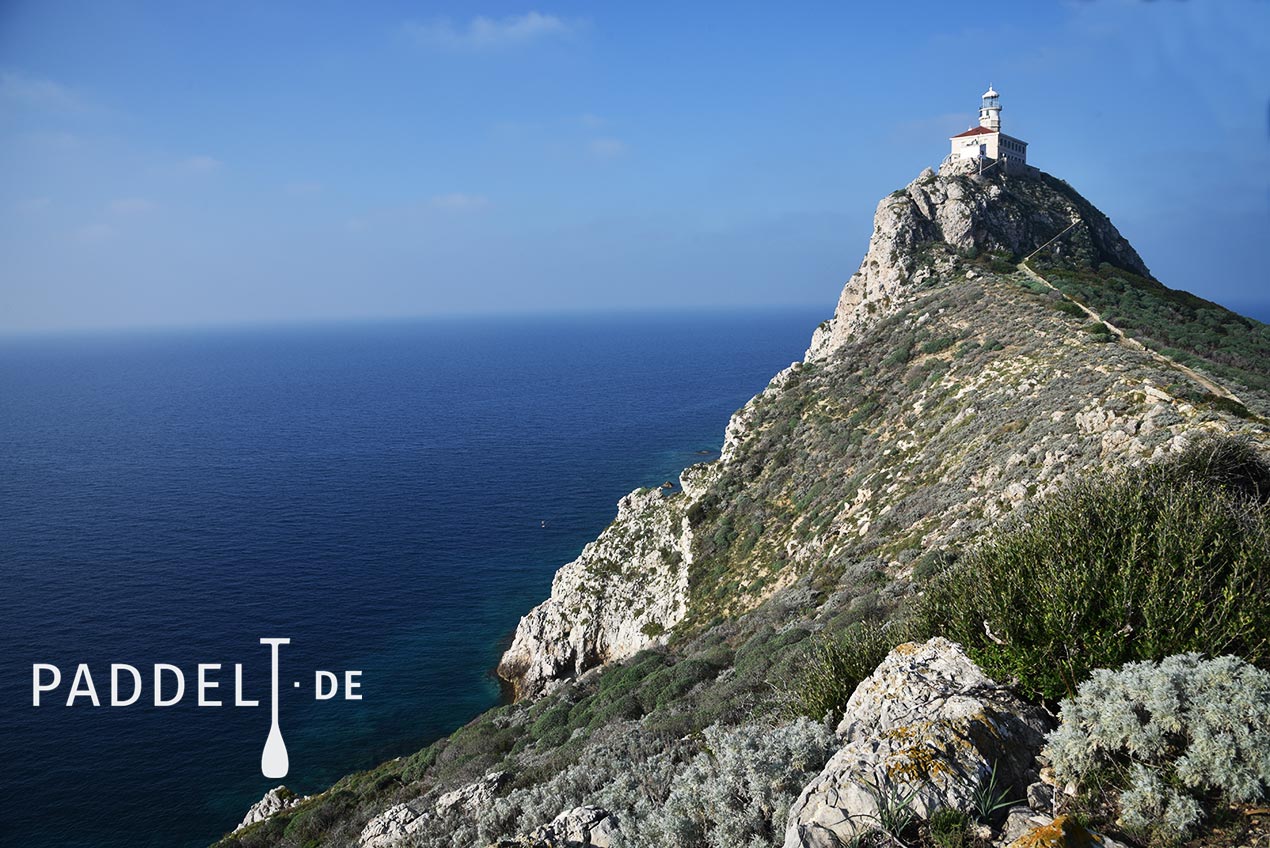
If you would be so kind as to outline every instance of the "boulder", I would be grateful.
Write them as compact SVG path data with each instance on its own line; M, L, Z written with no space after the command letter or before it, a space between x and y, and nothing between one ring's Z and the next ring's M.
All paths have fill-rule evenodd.
M1050 821L1049 823L1035 826L1008 844L1008 848L1126 848L1122 844L1098 832L1089 830L1068 816L1064 815Z
M618 829L616 820L608 811L598 807L588 805L576 807L560 814L552 822L533 831L531 838L535 843L557 848L611 848Z
M430 809L421 799L395 805L370 820L359 835L358 848L384 848L401 844L405 838L419 831L436 816L443 816L453 811L467 815L489 805L492 801L495 793L507 777L507 772L498 771L487 774L480 779L440 796Z
M294 806L304 799L292 792L283 784L270 790L257 802L250 807L245 817L235 830L240 830L285 809Z
M996 783L1010 800L1022 800L1027 787L1037 779L1035 759L1053 722L1045 711L1029 706L984 674L956 644L939 637L923 643L907 643L896 647L850 697L838 733L844 744L791 806L784 844L785 848L830 848L878 825L880 803L907 802L922 819L941 807L971 811L975 791L995 773Z
M419 801L398 804L371 819L360 834L358 844L359 848L385 848L399 844L408 836L418 831L430 820L431 814L422 808Z
M1047 825L1052 821L1053 817L1049 815L1038 815L1032 808L1025 806L1016 806L1009 810L1001 829L1000 838L996 841L1000 845L1006 845L1039 826Z
M865 258L842 292L833 317L815 331L805 361L826 360L864 331L896 312L918 292L928 262L939 276L957 271L956 252L997 252L1020 257L1028 255L1074 223L1078 223L1058 246L1095 262L1105 261L1145 276L1150 274L1140 257L1105 216L1066 184L1038 173L1023 179L996 173L979 181L965 178L980 166L977 160L947 161L938 174L923 172L913 183L883 199L876 208L873 232Z
M437 815L444 815L456 806L468 811L487 806L492 800L496 791L506 779L508 773L501 771L496 771L487 774L480 779L440 796L437 801L435 809Z

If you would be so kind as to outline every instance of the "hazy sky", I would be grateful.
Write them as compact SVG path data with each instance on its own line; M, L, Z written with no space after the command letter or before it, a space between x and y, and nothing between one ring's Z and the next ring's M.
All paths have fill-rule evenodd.
M0 331L400 316L439 313L718 305L823 304L826 315L865 251L875 202L945 156L948 135L970 126L989 82L1002 93L1004 130L1029 141L1032 162L1069 182L1110 215L1162 281L1233 305L1270 299L1270 2L1027 2L955 11L948 3L597 3L73 2L0 3Z

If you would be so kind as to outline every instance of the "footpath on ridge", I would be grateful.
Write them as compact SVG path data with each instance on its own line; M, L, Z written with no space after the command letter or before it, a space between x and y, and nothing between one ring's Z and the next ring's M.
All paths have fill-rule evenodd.
M1055 286L1045 277L1028 266L1028 262L1037 254L1082 222L1079 218L1070 226L1023 259L1016 267L1024 274L1055 292L1064 299L1072 303L1084 312L1091 320L1103 324L1117 339L1119 343L1132 349L1144 352L1161 362L1180 371L1212 394L1242 403L1234 393L1185 365L1158 351L1152 349L1125 333L1122 329L1103 318L1098 312Z

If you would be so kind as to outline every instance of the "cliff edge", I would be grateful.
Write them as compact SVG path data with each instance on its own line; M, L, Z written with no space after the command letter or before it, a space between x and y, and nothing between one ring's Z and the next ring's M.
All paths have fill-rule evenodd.
M1111 343L1059 289L1041 287L1019 263L1029 257L1051 270L1165 291L1108 218L1066 183L1043 173L978 175L953 165L938 175L929 169L878 204L868 252L840 296L834 316L815 330L804 361L790 366L731 418L719 461L687 470L677 494L637 493L625 498L613 523L554 579L551 597L523 618L497 670L521 698L534 697L588 670L664 642L671 629L744 613L801 578L834 574L872 556L892 576L911 558L953 544L1028 500L1051 492L1086 468L1144 461L1180 449L1190 428L1248 430L1246 423L1214 419L1208 379L1137 344Z

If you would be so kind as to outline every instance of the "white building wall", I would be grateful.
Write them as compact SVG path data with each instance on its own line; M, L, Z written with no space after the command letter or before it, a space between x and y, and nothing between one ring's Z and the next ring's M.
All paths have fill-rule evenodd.
M984 147L983 154L990 158L997 158L998 144L999 133L985 133L961 138L955 138L951 140L952 146L951 153L959 159L974 159L979 157L982 144Z
M984 133L970 136L951 139L951 155L958 159L975 159L979 157L982 144L983 155L994 160L1003 156L1026 163L1026 143L1002 133Z

